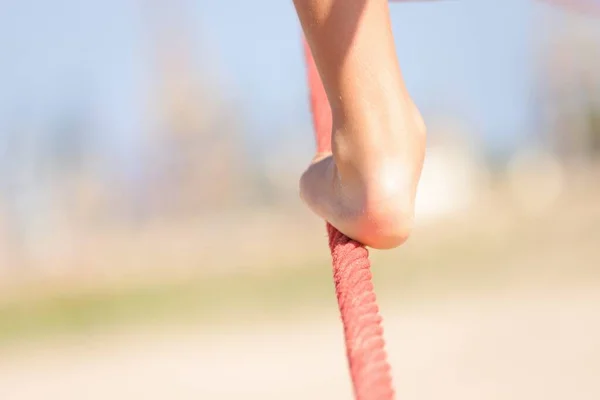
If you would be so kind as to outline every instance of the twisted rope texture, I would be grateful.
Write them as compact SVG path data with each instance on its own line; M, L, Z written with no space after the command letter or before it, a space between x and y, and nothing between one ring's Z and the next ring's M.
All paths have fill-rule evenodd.
M383 336L382 322L374 293L367 248L344 235L331 225L327 224L330 251L332 255L333 273L338 304L344 329L347 358L356 400L393 400L394 396L390 367L387 360ZM308 44L304 40L304 48L310 93L310 100L318 152L331 151L331 138L332 118L329 103Z

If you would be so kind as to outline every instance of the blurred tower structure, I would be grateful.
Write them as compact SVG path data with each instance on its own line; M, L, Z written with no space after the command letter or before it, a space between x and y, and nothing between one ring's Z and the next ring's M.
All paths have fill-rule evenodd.
M202 55L200 68L196 66L194 57L198 49L194 45L191 19L193 2L185 0L152 0L144 3L144 12L149 29L156 68L156 97L151 99L153 112L159 122L158 135L152 138L154 150L150 162L157 171L157 178L153 184L152 196L156 196L160 213L197 213L207 208L211 209L227 205L235 196L238 186L236 180L239 176L240 143L236 135L237 127L231 124L237 120L226 114L236 110L227 110L217 84L209 81L207 68L211 65L210 55Z
M560 12L556 9L550 25L553 29L545 31L539 58L539 90L543 125L547 140L561 157L572 162L587 164L598 157L600 150L600 22L600 7L597 6L599 13L595 14L568 12L573 10L566 8Z

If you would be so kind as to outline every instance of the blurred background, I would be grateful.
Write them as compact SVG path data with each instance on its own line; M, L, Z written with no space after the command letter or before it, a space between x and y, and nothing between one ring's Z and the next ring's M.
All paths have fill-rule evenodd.
M313 140L299 24L291 1L193 0L16 1L0 1L0 399L351 399L351 393L323 223L303 208L297 194L297 180L312 156ZM370 253L399 399L600 399L600 13L599 1L465 0L390 5L401 66L410 90L429 127L428 152L417 202L417 229L409 242L398 250Z

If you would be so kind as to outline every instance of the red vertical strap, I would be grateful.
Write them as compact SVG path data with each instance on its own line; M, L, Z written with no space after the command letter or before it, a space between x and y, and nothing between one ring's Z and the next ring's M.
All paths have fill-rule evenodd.
M348 238L328 223L327 228L332 259L334 280L338 304L343 324L348 364L356 400L393 400L394 396L390 367L387 361L382 326L373 286L367 249L359 243ZM311 51L305 39L304 47L307 69L311 108L318 152L326 152L331 150L331 138L332 122L331 109Z
M322 153L331 151L332 114L329 102L321 79L310 48L306 40L303 40L309 87L310 97L310 102L317 148L317 152Z

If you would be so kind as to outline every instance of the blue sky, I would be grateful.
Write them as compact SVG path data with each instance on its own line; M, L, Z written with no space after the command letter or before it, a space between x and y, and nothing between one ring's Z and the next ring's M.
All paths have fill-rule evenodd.
M137 1L127 0L82 1L78 0L4 0L0 5L0 126L0 137L17 115L23 115L32 127L43 126L78 104L94 110L93 119L100 121L101 143L126 158L148 128L144 115L152 87L151 49ZM444 114L458 117L495 147L514 147L531 128L532 108L531 46L535 35L535 7L531 0L450 0L446 2L391 4L392 16L401 66L412 94L425 115ZM299 26L290 0L204 0L190 3L189 14L197 41L197 58L202 65L213 69L230 96L240 103L252 124L249 134L259 143L279 134L284 127L308 126L309 120Z
M465 0L444 2L391 4L393 24L401 65L410 89L418 105L427 113L443 113L460 117L495 143L513 142L516 136L528 130L530 48L532 23L532 4L526 0ZM222 60L240 88L253 114L261 123L280 115L298 115L302 118L308 118L297 110L304 107L306 92L301 50L299 46L299 27L290 1L269 0L256 3L240 0L225 2L203 2L202 7L207 35L220 45Z

